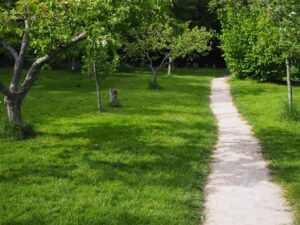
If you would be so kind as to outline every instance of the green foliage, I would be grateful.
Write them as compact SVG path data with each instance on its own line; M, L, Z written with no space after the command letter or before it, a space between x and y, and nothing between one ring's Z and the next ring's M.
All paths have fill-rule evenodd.
M233 75L240 78L252 78L260 81L273 80L278 80L282 78L283 74L280 72L283 68L282 64L283 60L278 53L279 48L276 47L277 37L272 35L270 31L271 26L269 25L265 15L261 15L260 12L247 5L234 6L230 5L222 6L218 11L223 27L223 34L220 36L222 43L221 47L224 52L225 59L230 70Z
M25 101L23 109L25 119L29 118L35 125L40 137L21 142L0 139L0 165L1 170L0 195L0 215L2 224L45 225L45 224L76 225L108 224L113 225L194 225L203 222L204 191L203 187L209 171L210 155L217 138L216 122L209 107L209 98L210 82L214 76L226 74L224 70L178 70L171 78L162 76L160 81L165 90L158 92L150 92L144 88L151 74L146 70L138 70L132 74L115 74L107 78L103 85L103 93L108 93L110 87L118 86L122 96L122 109L107 108L107 112L100 115L94 111L94 85L89 78L80 74L63 71L43 71L39 81ZM10 70L0 70L6 82L10 76ZM102 96L104 102L108 102L108 94ZM4 113L0 108L0 119Z
M143 63L148 65L152 71L153 76L148 86L151 89L161 89L157 82L157 76L160 70L169 62L169 57L173 61L180 57L184 57L188 56L191 58L198 54L204 54L210 50L210 39L212 38L212 34L205 29L196 27L192 29L189 28L189 23L181 23L165 15L165 17L160 18L155 21L149 21L152 23L145 23L140 28L133 31L131 35L132 39L127 44L125 50L130 57L139 57Z
M300 63L298 67L294 65L292 65L291 70L291 76L293 80L298 80L299 82L300 78Z
M252 78L260 81L279 80L284 76L284 63L287 58L294 58L298 53L299 49L299 26L297 20L299 20L299 13L294 0L283 1L271 0L256 0L251 2L239 1L212 1L212 6L217 10L222 26L222 35L220 36L222 43L222 47L227 64L232 74L240 78Z
M173 60L179 57L193 56L193 54L203 54L207 53L210 49L210 41L212 37L212 33L207 31L206 28L202 27L201 28L195 27L192 29L188 28L189 23L180 23L172 19L167 18L165 22L159 21L144 25L140 30L134 32L135 41L129 42L126 49L130 56L142 56L143 62L149 61L147 54L148 53L151 58L151 60L155 61L159 60L163 56L169 55Z
M128 0L106 1L96 0L84 0L80 1L70 0L66 1L54 0L37 1L35 0L18 0L16 4L5 8L5 4L0 6L0 39L4 39L8 43L20 42L19 38L25 30L24 25L24 17L28 22L28 28L26 28L30 35L30 47L35 57L43 55L47 53L55 47L65 43L77 34L83 32L87 32L89 37L93 37L101 32L108 33L113 30L118 33L116 29L121 26L130 26L131 22L128 18L135 19L137 18L128 15L130 11L136 16L140 16L145 9L150 10L158 7L156 1L149 1L145 2ZM160 1L162 5L166 4L170 1ZM6 2L11 2L7 0Z
M198 55L208 53L211 49L211 44L210 40L212 39L213 35L213 33L208 31L205 27L197 28L199 27L195 27L191 29L187 28L181 33L175 41L174 46L171 52L171 57L176 59L178 57L184 57L188 56L191 58Z
M115 51L115 47L112 43L112 40L104 39L102 40L93 40L87 43L86 50L86 54L83 58L83 62L82 73L86 74L92 77L94 76L93 65L95 63L96 70L97 76L99 80L103 80L114 72L117 67L119 60L118 56Z

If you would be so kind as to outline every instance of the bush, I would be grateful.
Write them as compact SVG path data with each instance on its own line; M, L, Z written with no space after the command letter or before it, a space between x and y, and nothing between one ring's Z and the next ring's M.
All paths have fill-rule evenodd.
M298 67L294 66L292 66L291 69L291 75L293 80L300 80L300 69Z
M221 42L221 47L224 52L224 56L228 67L232 75L238 78L243 79L249 78L257 80L261 82L268 81L278 81L283 79L285 67L284 62L285 60L281 53L278 43L278 33L272 25L265 20L266 15L254 10L247 4L239 7L237 11L236 6L226 7L219 10L219 17L221 21L223 29L222 35L220 36Z
M300 121L300 116L299 112L295 103L294 103L290 106L287 101L282 103L282 108L280 113L280 117L282 120L293 121Z
M18 124L11 124L7 121L6 121L4 122L3 122L1 127L0 129L0 133L1 137L6 138L10 138L18 140L21 140L28 139L35 136L36 135L34 129L33 125L29 123L23 123L22 125Z

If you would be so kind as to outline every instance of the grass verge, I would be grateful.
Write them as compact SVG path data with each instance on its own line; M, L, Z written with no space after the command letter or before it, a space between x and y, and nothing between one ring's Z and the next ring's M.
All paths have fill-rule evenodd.
M281 120L280 115L282 108L282 103L287 97L287 89L285 85L277 84L258 83L254 81L241 81L236 80L231 81L232 91L235 101L241 113L253 126L254 130L262 145L262 150L265 157L270 163L270 168L274 179L285 188L287 197L294 208L297 215L296 224L300 224L300 122ZM300 89L297 85L295 88L295 101L300 103Z

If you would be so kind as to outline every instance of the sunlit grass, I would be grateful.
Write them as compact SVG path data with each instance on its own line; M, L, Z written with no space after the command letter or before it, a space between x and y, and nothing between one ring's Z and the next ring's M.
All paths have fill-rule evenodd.
M283 102L287 100L287 87L283 84L260 84L253 81L232 81L231 83L235 100L238 106L240 111L254 127L254 130L262 144L264 157L270 162L270 168L274 179L285 187L286 191L286 195L294 207L298 215L297 224L300 224L300 122L297 122L282 120L281 115ZM295 101L298 106L300 102L300 89L298 85L294 90L295 94Z
M226 74L221 70L193 70L177 71L172 77L160 76L159 82L163 89L159 91L148 90L147 85L150 78L148 71L140 70L133 74L117 74L107 79L104 83L102 95L104 104L108 105L109 87L119 89L122 108L106 108L105 113L96 113L96 98L94 82L82 75L63 71L44 72L24 102L24 119L34 125L38 134L36 138L24 141L0 140L0 224L61 225L69 224L96 225L142 225L146 224L165 225L181 225L200 224L203 218L202 208L203 204L203 187L208 171L209 156L216 141L216 124L209 108L210 81L214 76ZM0 70L0 76L8 80L9 70ZM1 108L0 117L4 115Z

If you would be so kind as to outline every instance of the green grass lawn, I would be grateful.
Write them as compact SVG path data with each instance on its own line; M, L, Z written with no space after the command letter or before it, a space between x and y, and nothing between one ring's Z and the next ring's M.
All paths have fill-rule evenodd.
M281 121L279 116L283 102L287 97L287 87L283 84L260 84L254 81L231 81L233 95L240 111L245 118L254 126L254 130L262 144L263 152L264 156L270 163L271 172L275 180L285 187L286 191L286 195L295 209L297 216L297 224L300 224L300 122L293 122ZM300 88L299 86L294 89L295 93L295 100L300 107Z
M24 102L24 119L34 124L39 137L24 141L17 141L0 139L0 224L61 225L93 225L142 225L146 224L165 225L183 225L200 224L203 219L201 211L203 204L203 187L208 171L209 156L216 141L216 124L209 107L210 81L215 76L227 74L225 70L180 70L172 77L160 76L159 81L163 89L159 91L152 91L147 88L150 73L140 70L133 74L117 74L104 81L103 102L108 105L108 89L111 87L119 89L122 108L106 108L106 112L99 114L95 112L96 100L94 82L79 74L62 71L44 71ZM295 179L296 173L297 160L292 164L288 164L291 178ZM0 76L8 81L10 70L0 69ZM296 150L290 149L289 159L296 158L297 154ZM298 173L298 181L289 190L295 190L300 181ZM296 138L295 130L291 130L292 136ZM2 119L4 114L2 107L0 113ZM293 192L294 196L300 196Z

